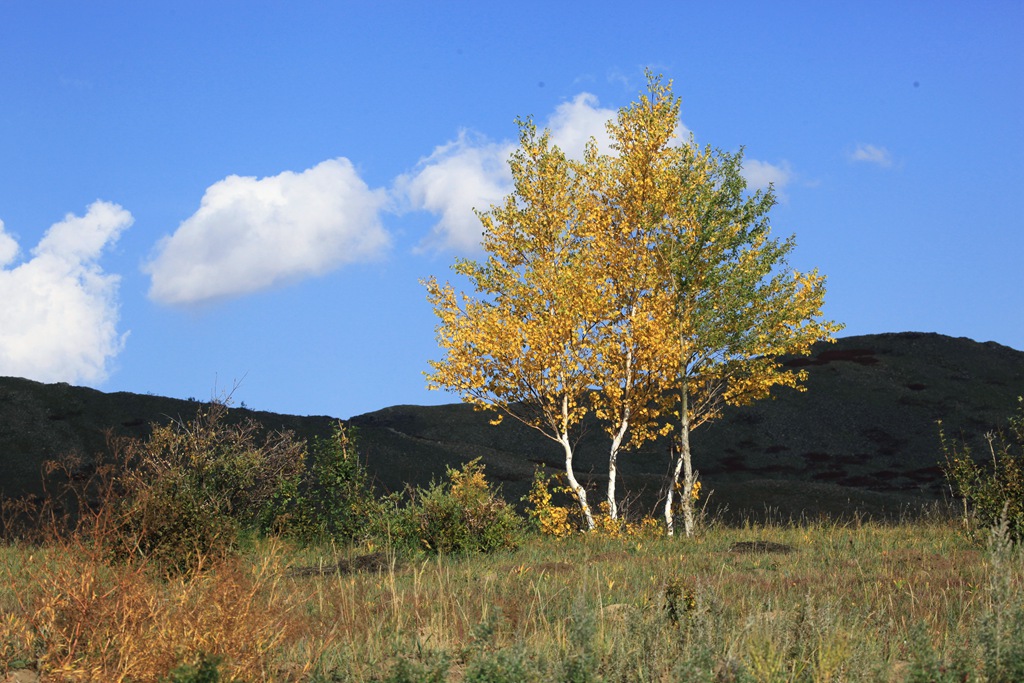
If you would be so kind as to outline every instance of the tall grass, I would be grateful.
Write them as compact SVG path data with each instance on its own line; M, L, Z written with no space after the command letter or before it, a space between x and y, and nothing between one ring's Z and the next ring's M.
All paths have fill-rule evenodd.
M238 557L178 578L160 577L140 563L111 564L88 547L10 545L0 550L0 657L8 667L26 667L69 680L164 680L181 666L219 660L219 673L227 680L405 681L842 681L1021 680L1024 668L1024 561L1003 527L986 543L963 533L953 521L933 520L898 525L809 523L712 528L694 539L575 537L564 539L531 536L518 550L485 555L433 556L374 550L375 561L360 562L366 548L297 548L275 540L262 541Z

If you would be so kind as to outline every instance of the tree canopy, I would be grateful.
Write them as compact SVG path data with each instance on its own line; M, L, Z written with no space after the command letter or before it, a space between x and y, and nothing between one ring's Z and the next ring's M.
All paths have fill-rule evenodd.
M569 159L530 120L520 120L520 146L509 160L515 187L502 204L480 213L486 262L459 259L454 270L471 281L475 294L457 294L451 285L427 280L428 298L440 320L436 333L445 358L431 362L430 386L456 391L468 402L516 418L562 445L567 477L589 528L595 524L586 491L573 474L573 433L588 412L594 413L610 436L607 513L615 518L618 453L672 431L675 459L666 487L665 520L672 533L677 489L687 533L692 533L697 474L690 465L689 431L718 415L723 404L741 404L767 397L773 386L798 387L804 376L781 365L780 356L806 354L814 342L829 339L841 326L821 319L825 279L815 271L802 273L789 269L786 259L796 242L771 237L768 213L776 201L772 190L749 193L742 175L742 153L729 154L679 138L679 101L668 84L651 75L648 91L607 124L613 151L602 156L592 140L580 160Z

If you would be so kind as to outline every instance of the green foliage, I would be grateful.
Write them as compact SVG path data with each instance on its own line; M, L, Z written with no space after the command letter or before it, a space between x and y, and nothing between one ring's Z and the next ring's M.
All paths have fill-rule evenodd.
M537 678L524 648L520 646L505 648L496 648L495 640L498 615L492 615L489 619L479 624L473 629L471 647L462 655L467 663L463 679L464 683L523 683Z
M460 469L447 468L447 482L433 482L428 488L414 490L407 504L401 507L392 499L392 513L383 517L390 527L388 531L392 537L434 553L487 552L517 547L521 539L523 522L513 509L490 487L484 475L484 468L478 458L467 463ZM378 536L383 532L378 528Z
M529 678L529 671L524 652L518 648L511 648L491 652L481 653L468 665L463 683L521 683Z
M1004 516L990 531L988 555L990 570L987 592L987 608L980 621L978 639L983 649L986 678L992 681L1024 681L1024 602L1015 583L1015 573L1024 563L1024 551L1014 547L1010 532L1009 520Z
M442 655L435 657L428 657L426 662L416 659L400 658L392 665L386 676L382 679L383 683L442 683L446 680L449 667L448 659Z
M573 611L568 627L568 641L569 649L563 661L563 670L560 679L568 683L589 683L604 680L599 674L600 661L594 648L597 626L594 611L587 608L583 601L577 601L573 607Z
M919 623L911 628L909 636L911 663L906 679L908 683L957 683L970 680L971 663L962 651L955 652L951 661L947 661L933 647L927 628Z
M380 505L376 500L368 473L358 457L356 432L339 421L329 439L316 441L312 449L311 465L307 473L302 491L282 500L287 510L280 523L280 530L307 543L329 540L342 541L356 540L366 533L371 519L379 512Z
M1024 539L1024 398L1019 398L1018 413L1009 419L1007 431L986 434L992 461L982 463L974 458L970 448L966 443L951 443L939 428L945 459L945 473L955 494L963 500L965 513L972 512L980 528L989 528L998 524L1003 516L1007 519L1011 538L1018 542Z
M102 487L101 513L92 518L93 532L102 536L116 556L144 556L171 573L190 570L235 548L243 531L258 530L271 524L268 518L277 515L279 502L295 489L304 469L305 447L289 433L275 433L260 437L261 427L251 419L235 423L227 422L228 407L216 402L208 410L199 412L192 422L155 426L149 440L130 439L114 443L115 463Z
M171 671L165 683L217 683L221 680L219 668L220 658L207 655L203 653L196 664L183 664Z

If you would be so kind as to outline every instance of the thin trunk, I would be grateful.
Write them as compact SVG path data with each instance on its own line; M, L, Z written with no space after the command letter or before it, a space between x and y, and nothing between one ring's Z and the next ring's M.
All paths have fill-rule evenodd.
M667 488L664 510L664 515L668 537L674 535L674 518L673 509L674 495L680 472L682 465L682 459L676 455L676 450L674 440L670 446L670 456L675 464Z
M593 530L595 525L592 514L587 502L586 490L581 486L575 477L572 464L573 456L572 446L570 442L567 434L563 432L560 436L559 441L563 446L565 454L565 468L567 477L570 487L576 496L584 516L588 531Z
M616 489L617 467L617 458L618 452L625 434L628 429L628 416L629 412L627 407L626 415L621 424L620 429L613 440L610 451L609 468L609 478L607 494L607 500L610 518L617 519Z
M696 474L692 468L690 444L689 440L690 424L688 412L688 398L684 383L682 398L683 417L681 421L680 446L680 458L682 459L684 480L683 484L681 505L684 519L684 530L687 537L693 537L695 524L694 513L694 503L693 492L695 484Z
M568 402L567 397L563 396L562 403L562 423L558 440L562 444L565 455L565 470L570 487L576 496L584 516L588 531L593 530L595 526L592 514L587 501L586 490L580 485L575 476L572 463L573 457L573 451L568 432Z
M680 387L680 434L672 478L669 483L664 512L668 536L674 536L674 517L672 508L675 491L679 483L680 472L683 476L683 485L680 491L680 504L683 514L685 535L689 537L693 535L695 523L693 499L692 492L695 484L696 474L692 468L691 454L689 439L690 423L688 411L688 390L685 376Z
M622 419L619 430L613 439L610 450L609 465L609 478L607 494L607 501L610 519L617 519L616 487L617 475L617 455L628 429L631 412L629 403L630 399L630 391L632 380L632 351L627 349L625 387L623 398L624 407Z

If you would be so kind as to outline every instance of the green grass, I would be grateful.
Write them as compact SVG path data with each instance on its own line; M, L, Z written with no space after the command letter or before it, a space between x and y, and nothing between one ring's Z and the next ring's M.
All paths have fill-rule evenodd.
M99 624L70 625L46 616L61 605L41 598L47 591L97 600L113 589L142 596L120 606L122 612L76 607L82 622L102 613L135 622L119 639L167 642L176 655L161 671L137 669L133 680L156 680L212 657L221 658L223 679L354 681L862 681L1015 680L1024 670L1024 564L1021 552L965 533L952 521L932 521L895 525L830 523L712 528L694 539L617 539L581 536L561 541L534 536L516 552L452 557L398 557L384 549L375 569L343 573L320 571L369 552L366 548L300 550L273 542L257 545L239 566L214 567L202 577L174 582L147 578L140 569L128 581L111 569L98 573L94 594L52 585L84 576L84 571L55 572L52 552L28 547L0 547L0 646L10 660L44 670L58 660L71 681L95 677L96 645L85 642ZM204 616L207 635L176 640L169 633L192 613L152 605L203 604L203 591L236 596L224 604L223 624ZM231 623L241 613L246 621L272 620L287 636L268 644L257 664L244 664L248 634L266 632L260 623ZM790 553L738 553L733 544L761 540L792 546ZM58 627L78 634L75 653L55 634ZM116 664L105 664L104 677L117 681Z

